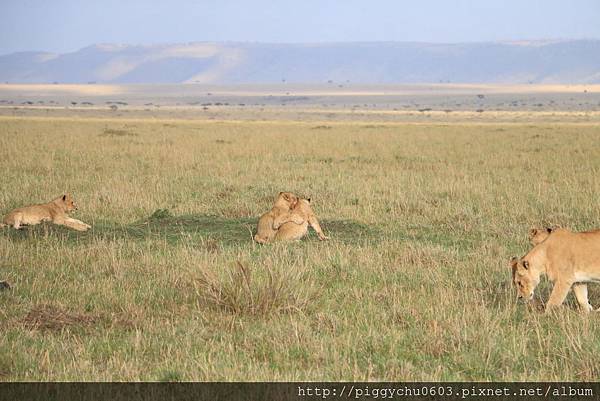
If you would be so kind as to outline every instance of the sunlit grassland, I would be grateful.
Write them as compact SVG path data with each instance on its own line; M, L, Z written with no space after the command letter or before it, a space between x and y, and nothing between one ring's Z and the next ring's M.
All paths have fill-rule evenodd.
M599 380L600 374L600 314L580 315L571 294L564 309L547 316L517 303L509 279L508 258L527 252L527 230L532 226L559 225L580 230L600 227L600 129L599 125L530 123L524 124L427 124L251 122L53 119L1 118L0 129L0 212L49 199L70 190L81 207L73 216L94 226L88 233L78 233L54 226L0 231L0 280L8 280L13 288L0 292L0 380ZM285 189L310 197L330 241L321 242L313 235L298 243L259 246L250 241L258 215L269 209L276 194ZM600 306L600 285L590 287L591 304ZM549 287L545 282L537 292L547 300Z

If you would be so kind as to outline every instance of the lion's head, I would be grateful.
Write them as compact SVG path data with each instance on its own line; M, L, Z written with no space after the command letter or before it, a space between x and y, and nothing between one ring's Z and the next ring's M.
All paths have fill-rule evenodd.
M552 228L548 227L548 228L541 229L533 228L529 230L529 242L534 246L538 245L539 244L548 238L548 237L554 230L554 228Z
M275 205L282 208L293 209L296 205L298 201L298 197L293 193L289 192L280 192L276 200Z
M539 273L534 271L531 266L529 261L522 258L513 257L509 262L512 272L512 279L517 291L518 299L533 300L534 291L539 283L540 279Z
M59 204L62 209L66 212L69 212L78 209L71 194L67 193L56 199L54 202Z
M298 209L299 208L301 208L303 210L311 210L311 198L298 198L298 201L295 207Z

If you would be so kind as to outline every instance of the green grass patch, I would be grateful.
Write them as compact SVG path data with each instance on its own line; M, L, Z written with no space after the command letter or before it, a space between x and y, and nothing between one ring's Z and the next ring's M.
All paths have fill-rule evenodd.
M204 240L220 246L237 246L252 243L258 218L229 218L221 216L201 215L190 215L174 216L168 209L158 209L147 218L128 225L120 225L107 221L97 221L91 229L85 232L77 232L64 227L48 224L25 227L19 230L5 228L4 233L10 240L25 241L52 238L62 242L71 243L84 243L99 239L118 241L129 240L143 241L149 239L164 240L171 244L192 240ZM326 219L321 221L322 226L334 242L347 243L361 243L365 241L376 241L381 234L380 230L370 227L366 224L350 220L330 220ZM319 241L313 230L309 227L309 234L303 238L300 242L310 242Z

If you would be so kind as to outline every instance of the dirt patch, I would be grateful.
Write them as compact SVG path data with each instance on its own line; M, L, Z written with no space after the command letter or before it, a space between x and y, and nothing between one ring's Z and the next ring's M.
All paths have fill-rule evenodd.
M80 313L69 311L53 305L44 304L34 306L26 316L21 320L26 328L31 330L52 331L60 331L67 327L85 327L93 324L99 320L98 316L86 313Z

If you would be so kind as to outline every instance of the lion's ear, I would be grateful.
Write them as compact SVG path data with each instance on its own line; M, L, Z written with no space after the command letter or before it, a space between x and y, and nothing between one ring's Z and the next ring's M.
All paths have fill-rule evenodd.
M311 198L310 197L306 199L308 202L309 203L311 203Z
M551 227L547 227L546 229L547 233L552 233L554 230L555 229Z
M522 263L523 266L525 270L528 270L529 268L529 262L526 260L525 259Z
M533 237L534 236L538 233L538 230L535 228L533 228L529 230L529 236Z
M62 196L62 200L65 201L66 201L67 197L67 194L65 194Z

